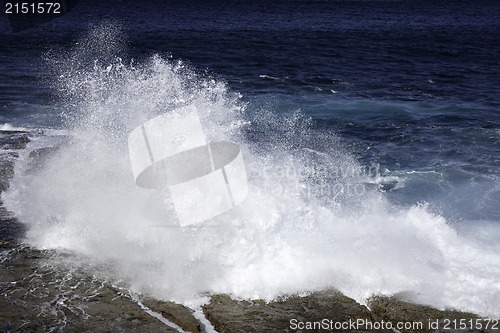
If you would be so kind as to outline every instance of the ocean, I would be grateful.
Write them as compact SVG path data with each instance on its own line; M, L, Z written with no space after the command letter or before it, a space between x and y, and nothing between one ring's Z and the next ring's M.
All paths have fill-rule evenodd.
M84 264L97 271L104 265L106 277L121 281L132 291L189 305L213 293L227 293L239 298L271 300L281 296L334 288L362 303L372 295L403 295L415 302L477 313L486 316L500 316L500 23L500 3L496 1L218 1L82 1L61 17L29 29L12 33L6 15L0 15L0 142L2 163L14 163L13 174L2 175L9 188L1 194L3 205L26 229L15 234L20 246L56 252L50 263L58 268ZM237 208L191 228L180 228L167 192L136 187L127 150L128 134L146 120L188 106L196 108L209 141L232 141L241 145L249 184L248 196ZM27 147L14 147L28 137Z

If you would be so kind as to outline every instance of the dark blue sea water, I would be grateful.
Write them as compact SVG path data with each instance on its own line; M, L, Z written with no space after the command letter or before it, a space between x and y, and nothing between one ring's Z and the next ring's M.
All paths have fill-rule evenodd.
M335 159L352 159L368 172L370 187L396 207L426 206L429 211L442 217L459 232L475 234L483 243L498 242L499 232L484 226L500 224L500 1L299 1L99 1L81 0L75 8L64 16L34 28L12 33L5 15L0 15L0 125L7 123L15 127L67 129L65 117L69 110L82 105L61 93L56 82L72 68L75 86L88 84L78 75L95 66L116 66L118 57L127 66L146 64L155 53L171 64L181 61L191 72L182 75L184 87L201 78L222 83L244 109L242 120L249 123L242 128L244 139L258 147L287 151L293 156L302 149L329 154ZM85 91L89 96L107 90L98 84L94 90L90 84ZM160 79L158 89L168 89L178 83ZM205 86L193 84L198 88L188 87L191 98ZM146 80L140 76L126 82L132 86ZM83 42L94 28L94 41ZM335 146L342 150L343 154L335 155ZM289 122L299 116L296 126ZM228 96L224 103L232 104ZM259 117L264 112L269 118Z
M275 113L300 112L313 118L316 131L333 131L352 146L353 152L365 164L377 164L393 173L433 170L441 175L431 180L413 179L397 198L412 201L447 201L441 208L456 218L497 220L500 213L496 205L499 201L498 182L500 159L500 71L498 63L500 56L500 5L495 1L270 1L243 2L149 1L145 3L130 1L83 1L68 14L41 26L16 33L10 32L6 15L2 16L0 42L0 121L14 124L51 126L57 123L57 98L51 88L52 70L42 58L46 52L74 44L93 25L111 21L122 26L124 46L119 55L138 62L156 53L185 61L199 72L205 72L226 82L231 90L241 93L251 108L268 107Z

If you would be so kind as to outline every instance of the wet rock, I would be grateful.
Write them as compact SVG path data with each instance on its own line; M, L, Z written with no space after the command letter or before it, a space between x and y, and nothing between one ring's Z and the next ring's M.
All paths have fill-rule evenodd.
M2 152L0 155L0 192L5 191L9 186L9 181L14 174L14 159L18 157L18 153L16 151L26 148L26 146L30 141L30 139L27 132L9 131L0 131L0 149Z
M261 300L249 301L240 301L231 299L228 295L214 295L209 303L203 307L204 312L219 333L256 332L295 332L300 331L300 325L304 325L303 332L339 331L335 326L344 323L346 329L339 329L346 332L370 332L361 325L349 326L347 324L362 320L372 322L378 321L378 318L365 307L335 290L330 290L314 293L303 297L297 296L289 297L285 299L268 303ZM307 330L307 323L317 326ZM313 322L324 324L326 326L321 327ZM377 332L390 332L382 329Z
M17 239L23 236L25 232L26 227L18 222L16 219L12 218L8 219L4 218L0 218L0 249L5 248L11 248L17 245ZM1 206L0 209L0 216L1 214Z
M29 174L31 174L41 170L46 163L60 148L60 145L55 147L44 147L35 149L31 151L29 155L30 161L28 170L26 172Z
M44 159L59 149L59 147L41 147L43 148L38 148L31 151L29 155L30 158L33 159Z
M470 313L451 310L440 310L427 306L415 304L401 300L396 297L385 297L377 296L371 298L368 303L371 311L382 319L394 323L408 323L408 328L401 330L404 333L421 333L454 332L494 332L490 330L473 329L477 323L481 323L481 319L477 315ZM456 329L460 324L460 319L464 323L466 328ZM414 324L412 323L422 323L422 325Z
M62 269L62 265L54 266L46 262L54 253L48 251L40 251L19 245L14 248L0 252L0 319L0 332L160 332L177 332L143 310L126 290L120 289L103 280L87 274L85 270L71 269Z
M27 132L19 131L2 131L1 133L5 135L1 138L0 143L0 148L4 150L20 150L25 148L30 141L29 137Z
M200 324L197 319L193 316L193 312L188 308L182 305L176 303L170 302L161 301L150 298L146 298L141 300L144 305L151 309L151 310L161 314L165 318L174 323L178 325L183 329L188 332L195 333L200 333L201 329Z
M1 200L0 201L0 249L14 247L17 239L23 236L25 231L25 226L15 219L14 215L5 208ZM14 161L8 158L9 159L0 159L0 193L8 189L10 180L14 174Z
M3 159L5 160L0 160L0 192L2 192L8 189L9 185L9 181L12 177L14 174L14 161L13 161L9 159Z

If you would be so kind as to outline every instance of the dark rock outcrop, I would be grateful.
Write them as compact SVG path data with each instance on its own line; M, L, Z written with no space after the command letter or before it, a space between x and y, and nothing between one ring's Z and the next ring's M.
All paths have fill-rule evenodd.
M456 332L493 332L493 330L483 329L470 329L478 326L482 321L479 316L471 313L452 310L439 310L428 306L416 304L401 300L395 297L389 297L375 296L370 299L368 303L372 312L382 319L388 321L395 323L408 323L408 327L412 323L422 323L421 328L416 325L403 330L401 332L412 333ZM456 329L460 324L461 319L465 328L461 329Z
M184 330L188 332L195 333L201 333L201 326L197 319L193 315L192 310L182 305L172 302L161 301L151 298L146 298L142 300L143 304L152 310L160 314L165 318L174 323L178 325Z
M19 246L3 253L0 268L0 332L138 332L178 332L146 313L128 294L119 291L111 285L84 272L62 270L60 267L43 264L52 253L32 249L28 247Z
M362 332L370 332L360 325L356 325L356 329L349 329L348 323L356 323L358 319L373 322L379 320L366 307L361 305L337 291L332 290L316 292L304 297L296 296L277 301L267 303L261 300L253 301L236 301L225 295L214 295L209 304L204 306L204 312L219 333L284 332L298 332L302 326L304 332L314 332L337 331L334 325L345 325L339 331ZM379 330L379 332L390 332L387 330ZM307 329L308 325L313 329Z

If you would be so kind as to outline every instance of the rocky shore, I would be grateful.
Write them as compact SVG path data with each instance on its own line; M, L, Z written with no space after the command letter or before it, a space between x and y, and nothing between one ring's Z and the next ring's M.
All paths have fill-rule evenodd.
M24 226L0 204L0 332L188 332L199 333L211 331L193 310L182 305L132 293L124 283L110 280L85 266L71 267L64 266L65 258L72 255L34 249L22 244ZM481 320L474 314L448 310L444 311L421 305L409 303L395 297L374 296L368 302L368 307L359 303L335 290L326 290L302 296L294 295L271 302L259 300L237 300L228 295L212 295L209 302L202 307L203 314L217 332L224 333L251 332L326 332L330 331L347 332L498 332L500 324L494 329L461 329L448 325L448 330L445 323L465 321L475 323ZM24 149L29 140L29 132L1 132L0 148L5 150L0 161L0 190L4 191L9 186L8 181L13 174L14 160L19 150ZM413 323L411 327L396 330L397 323ZM41 155L41 151L31 154L35 159Z

